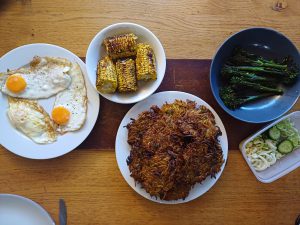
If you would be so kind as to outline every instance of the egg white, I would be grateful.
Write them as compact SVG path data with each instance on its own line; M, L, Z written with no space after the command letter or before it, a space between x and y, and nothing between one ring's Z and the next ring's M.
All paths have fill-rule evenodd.
M29 67L24 67L17 70L11 71L3 75L3 80L0 84L2 83L1 91L7 95L13 97L23 98L28 99L37 99L48 98L68 88L71 82L71 78L68 73L69 69L70 71L71 64L68 60L60 58L42 57L34 57L33 61L31 62ZM25 90L19 93L15 93L11 91L7 88L6 83L8 77L13 74L17 74L23 78L26 82L26 86Z
M39 144L47 144L55 142L57 139L56 126L53 122L50 117L47 113L36 101L10 97L8 98L9 108L7 114L10 121L13 126L22 133L24 134L35 142Z
M71 77L72 81L69 87L65 90L57 94L53 108L60 106L65 107L71 113L70 118L67 124L57 126L57 132L62 134L67 132L79 130L83 125L86 119L87 109L87 93L84 78L80 67L77 63L73 63L69 73Z

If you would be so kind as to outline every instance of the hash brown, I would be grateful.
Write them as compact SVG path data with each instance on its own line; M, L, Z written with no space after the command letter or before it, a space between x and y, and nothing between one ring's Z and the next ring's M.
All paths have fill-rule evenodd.
M127 159L127 163L132 176L136 182L139 182L144 189L152 196L158 197L163 200L172 200L183 199L187 197L191 188L197 183L201 183L209 176L214 177L221 169L222 164L224 163L222 150L217 137L221 134L220 129L216 125L213 114L204 106L197 107L195 102L187 100L187 101L176 100L172 104L166 103L160 108L157 106L152 106L149 111L144 112L126 126L128 130L128 142L131 147L130 155Z

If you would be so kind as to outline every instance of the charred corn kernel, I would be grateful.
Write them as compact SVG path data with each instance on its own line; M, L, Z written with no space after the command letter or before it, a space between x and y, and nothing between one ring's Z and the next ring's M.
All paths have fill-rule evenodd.
M112 60L107 56L98 62L97 72L97 76L96 85L98 91L105 93L112 93L116 91L117 87L117 76L115 66Z
M137 83L135 71L135 61L132 59L126 59L122 60L118 60L116 63L116 70L118 78L118 91L121 92L125 92L136 91L137 89Z
M130 34L124 34L111 37L104 39L103 43L106 49L108 55L113 59L123 58L126 57L135 56L136 54L136 43L137 37L132 33L128 33Z
M150 45L141 43L137 45L136 67L137 73L137 80L156 80L157 78L156 68L155 57L153 50Z

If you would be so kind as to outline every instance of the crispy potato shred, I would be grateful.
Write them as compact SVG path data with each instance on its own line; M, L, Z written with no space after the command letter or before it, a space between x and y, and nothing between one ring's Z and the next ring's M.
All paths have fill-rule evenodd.
M126 126L128 130L128 142L131 147L131 151L127 161L131 175L150 195L165 200L170 200L185 199L188 195L190 190L196 183L200 183L205 180L208 176L214 177L219 172L224 161L221 147L218 140L218 136L221 135L220 129L216 125L213 114L204 106L197 107L195 102L187 100L187 101L176 100L171 104L166 103L160 108L157 106L152 106L149 111L146 111L140 114L137 119L134 119Z

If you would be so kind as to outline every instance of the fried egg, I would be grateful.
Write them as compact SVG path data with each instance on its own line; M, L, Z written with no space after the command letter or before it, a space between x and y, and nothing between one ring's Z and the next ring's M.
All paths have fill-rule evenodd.
M2 76L6 79L2 83L1 91L6 94L12 97L24 98L29 99L35 99L48 98L68 88L71 82L71 78L68 73L72 64L71 62L65 59L60 58L42 57L34 57L33 61L31 62L29 66L20 68L16 70L10 71Z
M84 78L80 67L77 63L73 63L71 68L69 72L72 80L70 86L65 90L57 94L52 112L52 117L53 121L57 124L57 133L63 134L67 132L79 130L83 125L86 119L87 107L87 93Z
M6 74L2 73L0 73L0 86L1 88L4 82L7 78L8 76Z
M53 122L50 117L44 109L34 100L29 100L17 98L10 97L8 98L9 108L7 114L10 121L13 126L18 130L38 144L47 144L55 142L57 138L56 126Z

